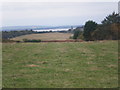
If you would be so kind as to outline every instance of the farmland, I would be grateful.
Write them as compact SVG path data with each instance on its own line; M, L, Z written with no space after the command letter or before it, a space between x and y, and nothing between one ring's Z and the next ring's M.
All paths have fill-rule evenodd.
M113 40L109 41L104 41L84 42L67 42L59 43L61 42L43 43L3 43L3 51L2 49L3 57L3 88L114 88L118 87L118 46L117 41L111 41Z
M73 35L70 33L43 33L41 34L33 34L25 35L13 38L10 40L17 40L22 41L24 39L34 39L47 40L66 40L67 38L67 41L70 37L71 36Z

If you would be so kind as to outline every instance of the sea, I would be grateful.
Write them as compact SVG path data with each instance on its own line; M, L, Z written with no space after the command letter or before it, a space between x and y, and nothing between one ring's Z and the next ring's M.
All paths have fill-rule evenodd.
M15 31L28 30L32 30L37 32L50 31L66 31L72 28L73 29L77 27L82 27L82 25L68 25L64 26L8 26L2 27L1 26L0 31Z

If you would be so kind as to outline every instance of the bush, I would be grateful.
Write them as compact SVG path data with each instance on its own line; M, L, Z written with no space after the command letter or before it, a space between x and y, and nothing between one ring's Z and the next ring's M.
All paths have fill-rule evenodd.
M69 39L73 39L73 36L70 36Z
M80 37L81 34L82 36L83 32L81 29L82 28L76 27L78 28L74 29L74 32L73 39L79 39Z
M83 31L79 36L78 38L82 40L84 40Z
M85 40L88 41L92 40L92 36L91 35L94 31L94 29L95 31L97 27L97 23L93 21L87 21L85 24L84 28L84 32L83 35Z
M41 42L41 40L33 39L23 39L24 42Z
M115 24L103 25L99 25L97 29L92 33L92 36L93 40L116 40L120 39L119 32L120 34L120 24L117 24L113 23Z

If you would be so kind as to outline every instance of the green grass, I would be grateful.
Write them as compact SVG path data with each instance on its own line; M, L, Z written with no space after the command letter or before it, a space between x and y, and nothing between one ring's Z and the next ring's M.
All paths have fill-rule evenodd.
M105 41L101 42L83 42L57 43L9 43L3 44L3 88L113 88L118 87L118 46L117 41Z

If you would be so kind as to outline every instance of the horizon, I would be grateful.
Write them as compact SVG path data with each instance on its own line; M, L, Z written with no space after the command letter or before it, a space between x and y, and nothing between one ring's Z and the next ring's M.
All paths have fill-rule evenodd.
M35 3L37 2L30 3L32 2L19 2L21 3L15 2L12 2L8 3L3 3L2 6L2 27L17 26L65 26L70 25L68 26L81 25L85 25L85 22L89 20L92 20L98 23L99 24L101 24L101 22L105 17L113 12L119 13L118 12L118 3L116 2L73 2L75 3L71 2L48 2L50 3L45 2Z

